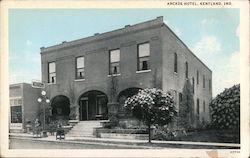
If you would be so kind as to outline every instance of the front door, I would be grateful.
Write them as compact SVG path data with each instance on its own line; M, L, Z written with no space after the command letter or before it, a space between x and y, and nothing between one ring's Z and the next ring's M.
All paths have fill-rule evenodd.
M80 119L81 121L86 120L90 119L89 118L88 113L88 98L81 98L80 103L80 108L79 106L80 110L79 108L80 114Z

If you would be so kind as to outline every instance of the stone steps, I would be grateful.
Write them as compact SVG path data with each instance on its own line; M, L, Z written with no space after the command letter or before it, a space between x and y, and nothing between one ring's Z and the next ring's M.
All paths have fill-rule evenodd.
M94 137L95 128L97 128L101 127L101 124L102 120L96 120L92 121L81 121L76 124L67 134L67 136L74 137Z

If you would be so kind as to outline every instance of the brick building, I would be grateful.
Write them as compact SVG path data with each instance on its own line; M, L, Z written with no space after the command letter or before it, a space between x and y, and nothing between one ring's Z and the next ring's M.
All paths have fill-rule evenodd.
M127 25L123 28L101 34L97 33L92 36L68 42L65 41L60 44L48 47L41 47L42 75L42 81L48 84L46 88L51 101L52 111L53 117L61 117L68 118L72 105L76 105L76 109L77 119L81 120L107 119L108 112L113 112L117 113L122 117L124 112L122 105L127 97L133 95L141 88L150 88L155 87L160 88L166 91L170 90L174 96L175 102L178 107L182 99L182 93L185 82L189 80L192 86L194 94L194 112L200 120L209 120L209 102L212 98L212 72L205 64L192 53L189 49L171 30L163 21L163 17L157 17L156 19L133 25Z
M25 127L28 123L32 124L37 117L38 116L39 106L37 100L42 90L38 89L32 88L30 84L24 83L19 83L17 84L11 84L9 87L10 110L9 112L10 114L9 122L9 126L10 132L24 132L26 128Z

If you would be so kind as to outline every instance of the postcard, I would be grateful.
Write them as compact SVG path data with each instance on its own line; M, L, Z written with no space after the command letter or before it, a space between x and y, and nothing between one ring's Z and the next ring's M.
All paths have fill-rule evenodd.
M1 1L1 66L1 157L214 157L249 157L249 111L249 3L245 1L146 1L81 1L6 1Z

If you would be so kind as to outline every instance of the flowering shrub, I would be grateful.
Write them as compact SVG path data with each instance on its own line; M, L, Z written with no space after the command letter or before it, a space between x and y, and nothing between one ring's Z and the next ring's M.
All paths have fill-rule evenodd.
M162 126L167 124L171 122L176 115L177 113L176 108L174 104L173 98L169 92L166 93L159 89L154 88L150 89L149 88L145 89L139 90L138 94L128 98L125 102L124 107L127 109L131 110L134 116L140 120L144 121L148 126L149 134L149 143L151 139L150 134L150 130L149 130L151 125L158 125Z
M240 124L240 85L236 85L228 89L225 89L223 92L216 96L216 98L212 100L211 104L210 102L210 107L212 118L212 125L217 128L222 129L226 129L239 128Z

